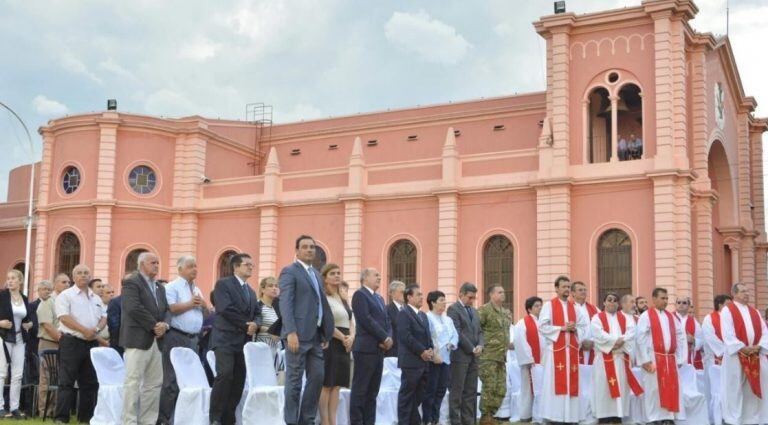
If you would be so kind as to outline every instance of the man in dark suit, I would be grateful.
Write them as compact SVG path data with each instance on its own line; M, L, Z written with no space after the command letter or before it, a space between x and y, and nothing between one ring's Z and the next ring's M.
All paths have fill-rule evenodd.
M124 313L121 318L120 342L125 349L125 376L122 423L127 424L154 424L158 419L160 390L163 382L162 360L161 353L163 336L168 329L165 319L168 309L164 287L156 282L159 266L158 256L150 252L143 252L138 259L138 270L125 278L122 283L122 300Z
M216 302L216 315L211 333L211 346L216 358L216 375L211 393L209 416L211 424L231 425L235 423L235 412L244 388L246 369L243 348L245 344L256 332L261 322L257 296L247 283L247 279L251 276L254 264L249 254L241 253L233 256L230 260L230 266L233 272L232 276L219 279L216 283L212 299Z
M284 417L286 423L290 425L300 424L305 425L314 424L324 376L323 350L333 336L334 326L332 314L324 291L319 273L311 264L315 257L315 242L311 236L302 235L295 241L296 261L282 269L279 278L280 295L279 300L282 322L281 336L285 341L285 367L286 371ZM306 371L306 382L302 395L302 377Z
M484 344L479 317L473 306L477 293L477 287L470 283L464 283L460 289L459 300L450 306L447 313L452 320L459 336L458 348L451 352L451 381L449 393L449 405L450 423L456 425L466 425L475 424L477 403L476 403L479 359Z
M422 294L418 285L410 285L405 289L404 298L406 305L399 313L397 318L399 343L398 354L398 365L401 370L401 384L398 396L398 424L405 425L421 425L421 418L418 409L423 400L426 387L429 364L433 357L433 347L429 327L429 321L426 315L419 310L422 305Z
M392 347L387 352L385 356L388 357L398 357L397 326L397 317L399 313L405 305L403 296L404 298L405 283L395 280L389 284L388 292L390 301L387 307L387 312L392 328L392 336L394 343Z
M107 321L110 338L109 339L109 345L114 349L122 356L124 351L123 347L121 346L119 337L120 335L121 311L122 303L122 295L120 295L110 300L107 310Z
M379 272L373 268L366 268L361 275L361 288L354 293L352 300L352 309L355 317L356 329L356 334L352 352L354 357L355 369L352 382L350 398L350 420L352 424L374 425L376 417L376 402L382 377L384 352L393 346L393 339L391 335L391 324L385 306L383 298L376 292L380 285L381 278Z

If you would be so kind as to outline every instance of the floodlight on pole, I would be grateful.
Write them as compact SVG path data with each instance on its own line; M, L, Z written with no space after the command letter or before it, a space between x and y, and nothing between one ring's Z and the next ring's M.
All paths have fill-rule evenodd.
M29 275L31 251L31 233L33 221L33 201L35 177L34 144L28 129L26 125L19 115L11 108L1 101L0 106L10 112L20 123L27 137L30 150L30 155L32 159L30 175L29 189L28 212L26 219L26 242L25 253L24 280L22 289L23 295L28 295L29 289Z

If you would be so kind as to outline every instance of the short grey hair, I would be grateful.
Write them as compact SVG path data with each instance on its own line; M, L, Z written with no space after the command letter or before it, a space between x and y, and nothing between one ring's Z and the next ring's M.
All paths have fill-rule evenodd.
M196 260L194 256L188 255L181 255L177 261L177 269L181 270L180 269L190 262L195 262L196 264Z
M38 291L41 287L49 288L47 289L53 289L53 284L48 280L43 280L39 282L38 281L37 287Z
M681 297L677 297L677 301L687 301L690 307L694 307L693 306L692 300L690 296L679 296Z
M146 251L139 254L137 261L137 267L139 267L140 268L142 263L150 256L156 256L155 254L149 251Z
M368 275L375 271L376 269L372 267L368 267L364 269L363 269L360 276L360 282L362 283Z
M621 298L620 303L623 304L635 297L631 294L624 294Z
M743 283L737 282L733 284L731 288L731 293L735 295L736 294L740 292L741 292L742 289L741 289L744 285Z
M404 282L397 280L395 280L390 283L388 292L391 297L397 290L405 290L406 286Z
M70 280L69 275L68 275L65 273L59 273L54 277L53 282L56 282L60 280L65 279L68 281Z

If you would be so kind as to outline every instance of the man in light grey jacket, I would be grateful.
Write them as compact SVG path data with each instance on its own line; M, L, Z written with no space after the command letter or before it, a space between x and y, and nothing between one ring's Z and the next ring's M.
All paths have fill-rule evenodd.
M479 357L482 351L484 342L478 314L473 305L477 295L477 288L474 284L466 282L460 287L459 300L448 308L447 314L452 319L459 336L458 348L451 353L451 381L449 395L449 404L450 424L465 425L475 424L476 418L478 373Z

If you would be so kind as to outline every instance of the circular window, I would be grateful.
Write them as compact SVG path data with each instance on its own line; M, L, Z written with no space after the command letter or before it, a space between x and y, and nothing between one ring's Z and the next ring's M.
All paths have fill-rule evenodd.
M609 83L616 83L619 79L619 74L616 72L612 72L608 75L607 79Z
M155 172L150 168L141 164L131 170L128 180L129 184L134 191L139 194L149 194L155 189L157 182L157 178Z
M81 176L80 172L78 168L74 166L69 166L63 171L62 182L62 188L66 194L72 194L78 189L81 182Z

